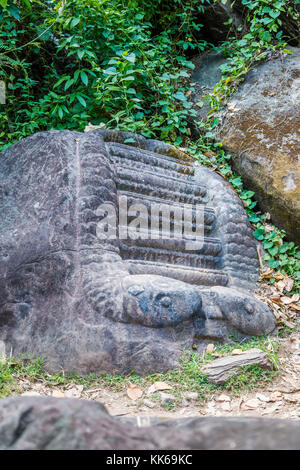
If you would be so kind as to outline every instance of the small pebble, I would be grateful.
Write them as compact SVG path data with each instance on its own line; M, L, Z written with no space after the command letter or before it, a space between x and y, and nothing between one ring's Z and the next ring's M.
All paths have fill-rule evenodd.
M222 394L214 399L219 402L230 402L231 400L231 399L228 395Z
M194 400L198 399L199 394L196 392L184 392L183 395L185 399L190 400Z
M182 407L188 407L190 405L189 401L184 398L181 403Z
M161 398L161 402L163 405L172 404L174 403L175 399L175 397L173 395L161 392L160 394Z
M155 403L150 400L146 399L144 399L143 402L143 404L149 408L153 408L155 407Z

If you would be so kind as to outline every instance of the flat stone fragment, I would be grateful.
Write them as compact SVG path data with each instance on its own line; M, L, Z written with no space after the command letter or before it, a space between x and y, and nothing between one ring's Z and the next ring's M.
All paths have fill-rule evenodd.
M0 154L0 341L2 353L44 358L46 370L82 373L114 372L146 374L178 367L183 349L205 345L207 341L228 341L233 334L242 339L275 331L275 318L268 306L252 295L259 273L256 244L243 204L226 181L213 171L195 164L192 158L169 145L134 134L108 130L96 130L85 133L66 131L53 131L38 133L15 144Z
M254 349L243 354L236 355L232 356L223 357L210 362L207 366L203 367L202 371L208 375L209 382L220 385L222 385L231 377L239 373L241 367L256 364L265 369L273 370L273 364L269 361L268 356L265 352L257 349Z
M261 418L229 417L185 418L167 421L157 418L142 417L132 418L115 418L109 415L104 406L100 403L76 399L47 397L43 398L18 397L0 400L0 450L151 450L155 449L186 450L293 450L300 450L300 420Z

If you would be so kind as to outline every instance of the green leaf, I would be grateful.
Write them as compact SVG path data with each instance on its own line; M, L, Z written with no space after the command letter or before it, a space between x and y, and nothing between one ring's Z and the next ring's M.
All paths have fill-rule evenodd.
M85 50L79 50L78 52L77 50L77 55L80 60L84 57L85 53Z
M251 214L249 217L249 221L252 223L254 223L254 224L259 222L261 219L255 214Z
M82 104L82 106L86 107L87 105L86 101L85 100L81 95L77 95L77 98L80 104Z
M253 234L256 239L260 241L264 239L265 231L263 228L260 228L256 230Z
M268 249L272 247L273 247L273 242L268 241L264 241L266 242L263 242L263 247L264 249Z
M275 256L276 255L279 253L279 249L278 246L273 246L275 247L271 248L268 250L271 255L271 256Z
M241 188L243 185L241 178L242 177L238 177L236 178L235 178L231 181L234 187L236 187Z
M280 16L281 12L279 11L270 11L269 14L271 17L275 19L279 16Z
M217 126L218 126L219 122L219 118L214 118L213 122L211 126L212 130L213 129Z
M71 79L67 81L64 88L65 92L69 87L70 89L71 84L72 85L74 81L75 80Z
M69 77L63 77L61 78L54 84L53 89L57 88L61 83L69 79L71 77L67 76Z
M82 81L86 86L88 83L88 77L87 75L83 70L80 75Z
M269 261L269 265L272 269L276 269L278 266L279 268L280 262L273 259L270 259Z
M137 56L133 53L130 54L126 56L124 54L124 58L128 61L132 63L135 63L136 57Z
M70 27L71 29L75 27L80 21L80 18L74 18L71 22Z
M178 92L174 94L174 98L181 101L186 101L187 98L186 97L183 92L179 91L181 92Z
M6 8L9 10L13 17L19 21L20 21L20 17L19 10L15 5L11 5Z
M32 7L30 3L30 0L23 0L23 4L24 2L25 4L28 8L32 9Z
M0 5L2 8L6 8L7 6L7 4L8 0L0 0Z

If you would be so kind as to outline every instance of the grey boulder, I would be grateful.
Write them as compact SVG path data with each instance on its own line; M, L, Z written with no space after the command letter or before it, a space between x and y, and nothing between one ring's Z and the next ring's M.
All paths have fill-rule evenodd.
M300 113L300 49L290 48L291 55L275 57L260 65L249 72L244 82L230 101L235 105L223 115L221 126L217 131L217 137L221 140L226 151L232 155L232 166L242 177L247 187L255 192L255 197L262 210L270 213L274 224L287 232L288 238L300 244L300 137L299 133Z

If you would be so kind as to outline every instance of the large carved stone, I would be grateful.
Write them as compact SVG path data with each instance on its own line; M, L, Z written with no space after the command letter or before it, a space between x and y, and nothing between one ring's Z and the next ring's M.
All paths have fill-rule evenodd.
M9 354L25 353L45 358L47 369L55 371L61 368L79 373L117 370L124 373L134 368L138 374L177 367L183 349L213 340L227 341L231 334L241 337L271 333L275 328L274 316L266 305L254 297L251 292L258 278L256 243L242 203L222 177L190 161L188 156L165 144L136 135L116 131L96 130L85 134L68 131L52 131L36 134L21 141L0 154L0 339ZM100 238L98 228L107 215L98 207L104 204L117 210L126 195L128 208L134 203L141 213L153 203L172 204L173 208L182 209L186 204L202 206L204 239L203 245L186 250L188 239L173 237L183 229L174 225L172 238ZM166 214L158 212L153 221L163 225ZM191 220L189 225L195 229L199 221ZM128 221L134 221L133 213L129 212ZM118 230L122 231L126 224L122 221ZM111 219L107 218L109 228L113 227Z

